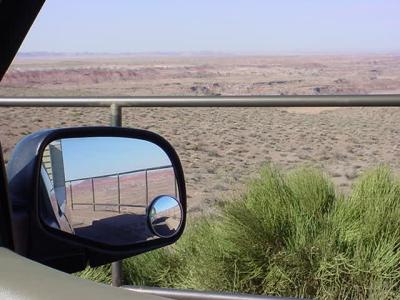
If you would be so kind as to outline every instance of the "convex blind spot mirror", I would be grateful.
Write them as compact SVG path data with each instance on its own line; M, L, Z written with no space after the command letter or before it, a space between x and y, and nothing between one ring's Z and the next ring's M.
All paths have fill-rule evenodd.
M180 203L175 197L166 195L161 195L153 200L153 201L149 207L149 210L147 214L148 219L148 223L150 228L154 234L160 237L168 238L174 236L179 230L182 223L182 216L183 212L182 207Z
M44 149L41 160L39 190L38 198L39 218L45 226L64 233L98 243L113 246L126 246L157 239L170 238L178 233L183 219L183 212L174 167L167 153L155 143L138 138L97 136L83 137L62 138L51 141Z

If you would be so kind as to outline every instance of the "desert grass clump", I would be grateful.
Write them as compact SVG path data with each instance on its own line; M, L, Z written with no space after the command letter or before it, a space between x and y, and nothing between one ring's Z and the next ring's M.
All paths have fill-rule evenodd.
M400 299L400 184L387 167L382 166L362 176L355 185L352 192L346 196L336 193L334 185L325 174L315 169L303 168L284 174L270 165L262 170L259 177L251 182L245 192L234 200L226 202L215 215L192 220L182 238L176 245L129 259L124 262L125 279L128 284L183 288L324 299Z
M98 282L107 284L111 284L112 279L111 278L111 266L109 265L105 265L95 268L87 267L86 269L80 272L76 273L76 275L82 278L92 280Z
M367 173L357 182L350 196L342 201L338 201L335 209L330 217L330 233L325 242L326 246L326 252L320 263L318 275L320 286L318 293L319 298L378 299L400 299L400 184L394 177L387 167L380 167Z
M318 242L318 236L326 229L327 217L335 202L335 191L333 185L323 174L311 169L299 169L285 176L275 168L269 167L262 170L259 178L250 183L247 192L238 199L229 203L223 208L221 219L210 222L207 235L214 236L214 247L209 247L209 243L203 245L190 262L189 267L192 271L190 276L185 276L182 281L185 287L209 290L229 291L261 294L302 296L316 293L315 273L319 270L316 262L322 254Z

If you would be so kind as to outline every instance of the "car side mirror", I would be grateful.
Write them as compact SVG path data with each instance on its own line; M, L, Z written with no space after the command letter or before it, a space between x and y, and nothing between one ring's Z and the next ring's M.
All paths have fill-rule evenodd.
M147 131L123 128L105 127L86 127L80 128L51 129L34 133L26 137L18 144L8 165L9 188L10 200L13 206L15 223L14 231L16 251L27 257L63 271L72 272L84 269L88 263L92 266L97 266L165 246L175 242L181 235L184 229L186 216L186 193L183 172L178 156L170 144L160 136Z

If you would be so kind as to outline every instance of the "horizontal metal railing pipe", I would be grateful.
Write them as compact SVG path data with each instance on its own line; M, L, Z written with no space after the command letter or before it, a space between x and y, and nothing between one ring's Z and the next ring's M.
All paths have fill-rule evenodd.
M131 171L117 173L113 173L109 174L96 176L90 177L79 178L68 180L66 180L66 182L70 182L81 181L92 179L97 179L109 177L112 177L120 175L125 175L138 173L148 171L153 171L162 170L170 168L172 168L172 165L166 165L164 166L155 167L149 168L139 169Z
M290 298L267 296L261 296L245 294L222 293L212 292L203 292L188 290L169 289L163 288L154 288L131 286L121 286L124 288L136 292L149 294L172 299L181 300L274 300L278 299L283 300L294 299L296 298Z
M122 204L115 204L101 203L97 203L96 201L95 205L98 206L102 206L123 207L128 207L141 208L145 208L148 206L144 205L140 205ZM94 204L90 203L85 203L79 202L81 203L74 202L73 205L76 206L91 206Z
M278 95L264 96L235 96L195 97L191 96L185 97L133 97L81 98L0 98L0 107L59 107L109 107L113 104L122 107L340 107L381 106L400 106L400 94L380 94L374 95L304 95L282 96Z
M282 300L289 299L296 299L294 298L290 298L267 296L260 296L245 294L222 293L216 292L203 292L188 290L166 289L167 288L141 287L125 285L121 287L134 292L149 294L167 298L171 299L182 300L274 300L278 299Z

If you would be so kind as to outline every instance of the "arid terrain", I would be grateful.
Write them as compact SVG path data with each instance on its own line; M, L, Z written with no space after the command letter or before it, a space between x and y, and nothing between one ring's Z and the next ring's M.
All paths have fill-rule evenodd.
M218 201L229 198L266 163L272 162L284 168L306 165L319 166L333 178L342 191L347 191L355 179L365 170L382 163L389 164L396 172L400 172L400 108L288 108L123 108L123 126L149 129L166 137L176 149L182 160L187 182L189 208L191 212L208 211ZM169 95L286 95L303 94L316 95L345 94L400 94L400 55L339 56L237 57L233 56L195 57L92 57L19 58L14 63L0 85L0 97L24 96L46 97L61 96L144 96ZM7 160L10 156L11 149L22 136L41 128L92 125L107 125L109 121L109 109L103 108L1 108L0 137Z
M216 95L311 94L345 94L400 93L400 55L324 56L254 56L250 57L242 56L166 56L150 57L142 56L120 57L103 57L91 56L81 57L67 56L43 57L39 56L17 58L1 83L0 96L123 96L186 95Z

